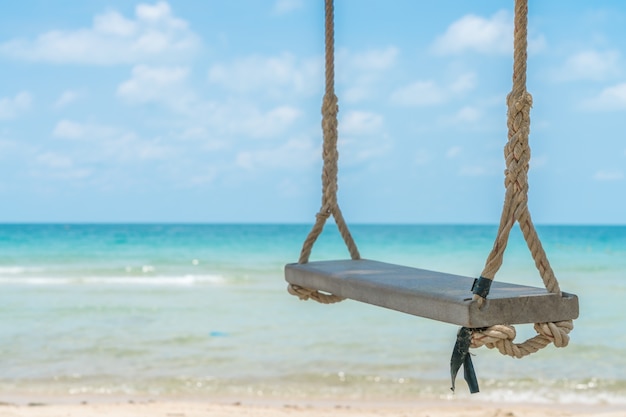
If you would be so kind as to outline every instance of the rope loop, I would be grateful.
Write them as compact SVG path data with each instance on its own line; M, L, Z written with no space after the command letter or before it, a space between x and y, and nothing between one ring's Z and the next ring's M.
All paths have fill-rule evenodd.
M533 326L538 335L519 344L513 342L516 336L516 331L514 327L510 325L497 325L484 329L477 329L472 332L471 348L476 348L484 346L490 349L496 349L502 354L517 358L521 358L534 353L552 343L559 348L567 346L570 339L569 334L573 329L573 320L569 320L553 323L537 323Z
M317 221L321 221L325 222L331 215L332 213L330 208L321 207L323 208L317 213L316 212L316 217Z
M360 255L337 202L338 180L338 160L339 156L337 147L338 137L338 99L334 91L334 9L333 0L325 0L325 93L321 105L323 141L322 156L323 160L322 179L322 202L320 211L316 215L316 222L304 242L298 263L307 263L313 246L321 233L328 218L332 215L352 259L360 259ZM321 303L328 304L340 301L344 298L297 286L291 284L288 289L290 294L297 296L303 300L312 299Z
M288 284L288 292L292 295L297 296L301 300L305 301L311 299L320 303L325 304L331 304L339 302L344 300L345 298L337 296L333 294L328 294L320 292L316 290L309 289L293 284Z
M506 98L508 110L507 115L508 140L504 148L504 154L506 165L504 182L506 191L498 232L492 249L487 258L481 277L493 279L502 265L504 253L507 247L510 231L517 221L546 289L551 293L560 294L560 288L532 221L528 207L528 175L531 152L529 145L530 123L530 113L533 102L532 95L526 91L528 0L515 0L513 83L512 89ZM473 332L471 347L487 346L489 348L496 348L503 354L519 358L535 352L551 343L558 347L568 346L569 333L573 328L572 320L553 323L536 323L535 328L538 335L520 344L514 344L515 330L513 326L499 325ZM475 293L474 298L480 307L486 299Z

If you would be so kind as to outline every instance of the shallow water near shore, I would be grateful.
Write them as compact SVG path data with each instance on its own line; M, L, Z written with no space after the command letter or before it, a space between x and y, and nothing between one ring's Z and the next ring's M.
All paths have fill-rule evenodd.
M287 294L283 274L284 264L296 261L309 225L21 225L0 225L0 393L7 395L36 395L243 396L262 398L328 398L369 399L446 398L450 396L449 363L457 327L351 301L329 306L299 300ZM626 227L596 226L538 226L538 232L563 290L579 295L581 313L566 349L548 348L520 361L483 348L473 351L482 399L557 403L626 404L626 335L623 331L623 300L626 293ZM493 242L497 226L451 226L355 225L350 227L364 258L477 277ZM543 285L519 231L513 233L498 280L538 286ZM329 224L313 250L312 259L345 258L349 256L333 224ZM519 339L532 336L532 326L517 326ZM469 397L461 377L457 378L457 397Z

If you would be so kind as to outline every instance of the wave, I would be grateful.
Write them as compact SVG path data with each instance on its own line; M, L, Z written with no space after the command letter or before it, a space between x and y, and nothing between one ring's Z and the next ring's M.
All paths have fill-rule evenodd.
M5 275L17 275L43 271L42 268L31 267L21 266L0 266L0 276Z
M0 285L37 285L46 286L69 285L114 285L118 286L122 285L137 286L183 286L206 285L223 285L228 282L223 276L206 274L204 275L195 275L190 274L181 276L166 276L136 277L114 276L84 277L0 277Z

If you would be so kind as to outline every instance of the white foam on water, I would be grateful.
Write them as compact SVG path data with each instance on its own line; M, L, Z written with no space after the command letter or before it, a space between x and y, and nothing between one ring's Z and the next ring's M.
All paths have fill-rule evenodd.
M188 274L183 276L162 276L140 277L92 277L82 278L77 282L87 284L110 285L138 285L161 286L188 286L208 284L209 285L221 285L227 282L221 275L196 275Z
M479 400L484 401L508 403L560 404L601 405L626 405L626 397L621 393L613 393L601 390L588 390L584 391L580 390L555 389L551 387L539 387L533 390L516 388L506 389L486 389L479 394Z
M43 270L40 268L21 266L0 266L0 276L7 275L18 275L28 273L39 272Z
M0 285L35 285L45 286L68 285L110 285L147 286L184 286L207 285L225 285L227 282L223 276L206 274L204 275L196 275L188 274L181 276L170 276L132 277L114 276L92 277L22 277L0 277Z

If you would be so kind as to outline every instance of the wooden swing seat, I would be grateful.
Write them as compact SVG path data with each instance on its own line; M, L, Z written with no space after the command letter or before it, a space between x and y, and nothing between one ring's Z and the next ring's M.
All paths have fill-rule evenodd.
M494 281L486 301L480 309L472 297L473 278L369 260L350 260L315 261L303 264L294 263L285 265L285 280L292 284L418 316L471 328L480 328L500 324L510 324L558 322L577 318L579 313L578 296L563 292L559 294L550 293L546 289Z

